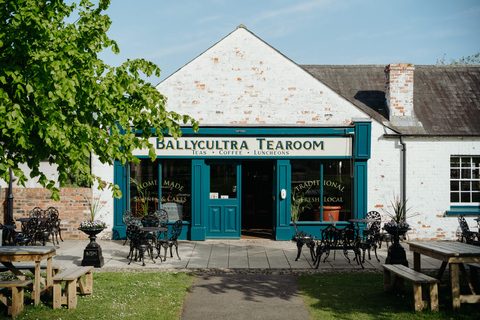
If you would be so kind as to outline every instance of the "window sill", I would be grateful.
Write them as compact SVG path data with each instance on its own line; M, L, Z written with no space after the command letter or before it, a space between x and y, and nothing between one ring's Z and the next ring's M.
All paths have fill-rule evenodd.
M477 205L473 206L464 206L458 205L460 206L452 206L449 208L451 209L446 211L446 215L449 216L456 216L460 215L469 216L476 216L480 215L480 206Z

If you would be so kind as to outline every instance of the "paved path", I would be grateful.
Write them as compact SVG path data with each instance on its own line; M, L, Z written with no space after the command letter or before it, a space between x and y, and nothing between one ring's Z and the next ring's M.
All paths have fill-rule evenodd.
M197 276L194 285L185 302L181 320L188 320L209 319L213 320L236 319L240 320L263 319L289 320L294 319L298 320L309 319L309 314L298 291L296 276L290 275L274 275L256 274L242 275L228 274L226 275L203 275Z

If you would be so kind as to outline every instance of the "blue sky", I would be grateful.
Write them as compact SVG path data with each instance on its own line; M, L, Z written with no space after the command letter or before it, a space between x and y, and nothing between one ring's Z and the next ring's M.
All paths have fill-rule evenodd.
M457 59L480 52L480 0L448 0L303 0L298 1L286 0L229 1L225 0L168 0L140 0L134 1L114 0L106 12L113 22L108 34L120 46L120 54L102 53L101 57L108 65L117 66L127 59L144 58L157 64L162 70L161 77L147 79L154 85L169 76L233 31L242 23L253 33L298 64L339 65L404 63L423 64L434 64L446 54L446 60Z

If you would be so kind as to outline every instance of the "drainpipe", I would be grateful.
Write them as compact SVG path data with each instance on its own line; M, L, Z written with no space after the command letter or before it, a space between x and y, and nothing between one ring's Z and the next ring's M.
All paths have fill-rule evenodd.
M406 144L403 140L403 135L400 135L400 143L402 146L402 156L403 160L402 173L402 194L401 199L402 197L402 203L405 204L406 200ZM404 206L403 211L403 215L406 222L406 207Z

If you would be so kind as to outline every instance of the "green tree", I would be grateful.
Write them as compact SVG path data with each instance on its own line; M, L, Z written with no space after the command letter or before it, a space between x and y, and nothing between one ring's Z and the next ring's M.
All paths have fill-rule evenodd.
M108 37L106 33L111 24L110 18L104 14L111 0L99 0L96 5L86 0L81 0L79 4L66 5L62 0L4 0L0 7L0 178L9 181L9 167L13 170L18 182L24 186L29 177L19 168L19 164L26 163L31 170L30 178L38 178L41 185L52 191L52 198L59 200L58 190L39 168L41 160L58 165L60 185L67 180L66 168L81 175L90 183L101 180L90 173L88 164L83 160L92 153L97 155L102 163L113 164L115 159L124 164L128 161L137 163L138 159L131 153L136 148L148 148L151 159L155 158L155 147L147 141L149 137L156 135L162 138L162 133L167 132L175 138L181 135L180 123L192 125L196 131L199 124L191 117L164 110L166 98L157 91L155 87L140 78L142 73L148 77L154 74L158 77L160 73L159 67L143 59L128 60L116 68L107 65L97 56L102 50L110 48L115 53L119 52L116 42ZM110 185L116 197L122 196L118 186ZM73 17L76 13L79 17L73 24Z
M446 55L445 53L443 57L441 60L437 59L437 65L479 65L480 63L480 53L464 57L461 58L457 60L453 59L449 59L451 60L447 62Z

